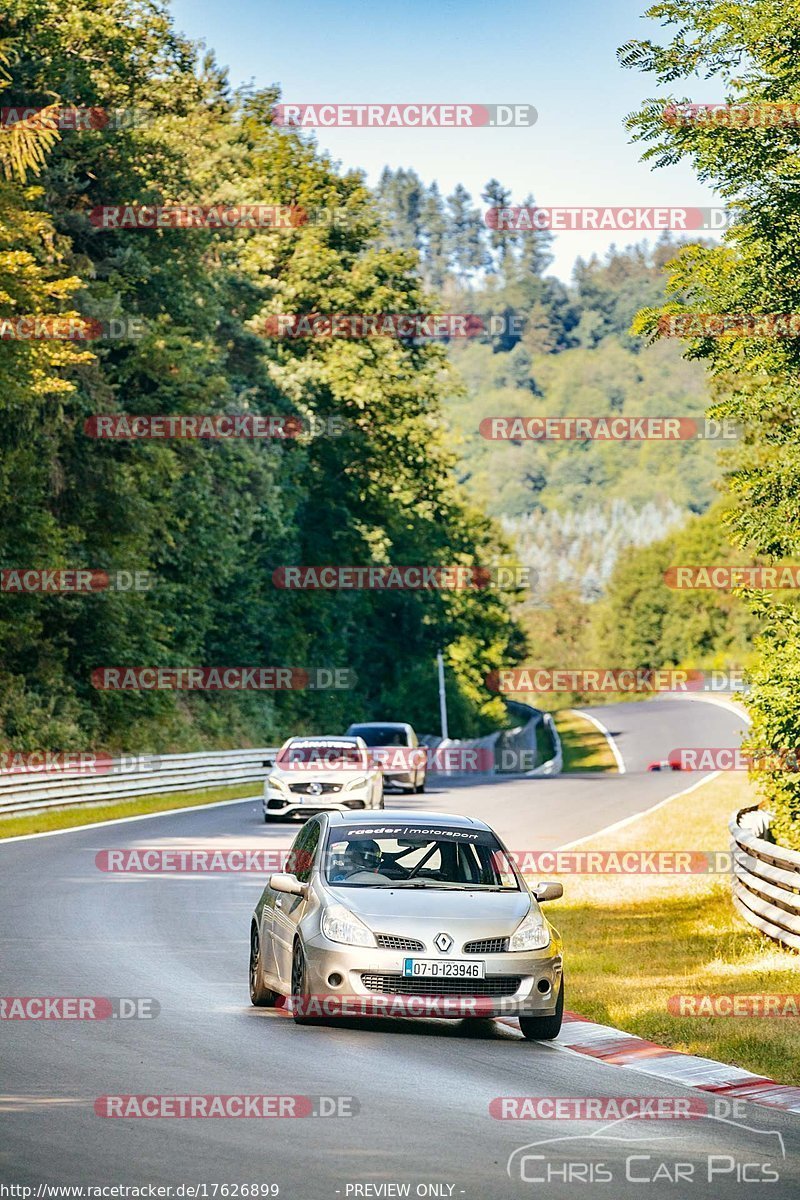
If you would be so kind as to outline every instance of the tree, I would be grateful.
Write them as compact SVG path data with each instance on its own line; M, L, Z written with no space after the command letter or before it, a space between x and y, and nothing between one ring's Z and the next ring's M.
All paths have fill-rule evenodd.
M737 5L714 0L691 5L665 0L646 14L674 31L662 46L649 40L630 41L619 51L623 64L652 72L665 88L696 77L715 78L731 109L720 119L684 117L686 97L667 95L647 100L629 122L636 138L647 145L642 157L660 167L688 157L702 181L713 184L735 218L720 247L692 246L681 252L671 266L671 288L675 298L665 309L644 309L635 328L652 339L664 331L664 319L687 313L754 314L795 312L800 264L800 205L797 194L797 103L799 98L800 3L796 0L751 0ZM689 336L687 354L705 361L715 384L716 413L741 421L747 433L737 463L727 476L730 502L726 525L737 545L774 558L800 555L800 411L796 400L800 350L797 337L750 336L746 329L723 336ZM800 741L800 709L795 670L800 642L793 607L764 595L752 595L753 612L758 616L762 659L750 705L753 720L752 742L767 739L756 750L787 750L775 739L789 739L790 748ZM800 846L800 777L759 773L756 779L766 805L775 812L777 828L790 845Z
M479 209L473 207L471 194L459 183L447 199L449 260L452 264L459 282L462 287L470 281L476 273L488 265L488 256L485 244L486 227Z
M514 255L514 248L521 235L505 227L504 222L496 221L489 228L489 244L491 255L490 269L505 280L509 277ZM509 208L511 204L511 192L493 177L487 183L480 196L489 209L499 209Z
M155 584L149 593L106 592L95 596L0 596L0 638L5 674L0 692L0 737L10 745L155 750L270 741L297 729L343 726L357 708L382 717L401 698L415 722L435 703L434 650L447 643L465 733L493 726L495 701L476 681L500 663L520 654L521 634L509 611L515 596L489 590L469 594L287 593L273 585L274 568L290 563L491 563L506 552L497 530L472 508L452 480L452 461L441 432L442 350L427 343L384 338L296 342L265 336L265 317L274 312L422 312L432 304L419 282L416 253L383 245L376 203L359 173L342 173L301 135L272 124L276 88L234 93L213 58L175 33L164 5L124 0L110 8L74 0L68 22L56 0L14 0L8 20L20 54L8 64L9 92L20 104L136 109L137 121L64 135L38 161L40 192L0 184L0 316L66 309L91 318L135 317L143 324L143 337L81 344L5 341L0 509L25 565L150 570ZM358 676L353 692L197 694L97 692L90 671L101 665L196 665L346 666ZM100 413L215 414L239 412L340 420L341 435L270 441L141 440L101 441L84 433L85 418ZM97 206L220 202L280 204L344 218L293 229L97 229L87 215ZM414 190L423 186L409 173L401 182L410 223L418 220Z

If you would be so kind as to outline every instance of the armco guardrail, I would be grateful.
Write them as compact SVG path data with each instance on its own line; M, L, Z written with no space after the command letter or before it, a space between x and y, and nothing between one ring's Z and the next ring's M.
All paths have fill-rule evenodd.
M755 807L739 810L728 825L732 836L733 880L733 901L737 910L745 920L773 940L794 949L800 949L800 853L781 847L759 836L768 830L769 817Z
M278 751L277 747L178 754L131 756L106 760L102 767L85 773L66 771L28 771L0 770L0 814L11 814L49 808L127 799L144 795L154 795L247 783L262 784ZM535 715L523 726L514 730L500 731L472 741L460 742L448 741L445 745L494 748L495 771L508 770L510 762L523 751L535 755L535 728L543 715L528 706L517 706ZM420 740L432 748L441 744L441 738L425 737ZM551 773L555 760L537 767L536 773ZM509 758L504 761L503 750Z
M563 751L560 737L553 718L549 713L544 713L543 718L545 726L549 729L554 748L554 756L533 769L529 774L533 776L550 776L560 774L563 769Z
M430 749L445 749L449 747L458 747L470 749L490 750L494 760L492 774L552 775L560 773L563 763L560 739L551 716L529 705L516 702L507 702L507 707L512 714L522 718L523 724L513 728L498 731L480 738L465 740L442 739L433 735L422 735L419 740ZM543 762L538 762L539 753L536 729L543 723L549 731L553 748L553 757ZM459 775L464 770L455 764L451 770L441 769L441 775Z
M126 799L140 795L161 794L245 783L262 783L268 771L268 765L278 752L277 748L250 749L119 758L110 760L101 771L83 774L51 771L31 772L0 771L0 813L22 812L60 806Z

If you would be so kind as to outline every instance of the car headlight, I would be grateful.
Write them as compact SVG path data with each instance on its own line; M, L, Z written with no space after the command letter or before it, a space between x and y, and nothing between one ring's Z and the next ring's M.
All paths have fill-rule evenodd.
M375 947L377 943L374 934L358 917L344 906L336 903L325 909L322 916L321 927L323 935L330 940L347 945L356 946Z
M267 786L276 790L286 792L288 791L287 786L281 778L276 776L271 776L267 778Z
M354 779L347 783L344 790L351 790L362 787L367 783L367 778L362 776Z
M546 948L551 941L549 928L540 914L532 907L509 940L509 951L526 951Z

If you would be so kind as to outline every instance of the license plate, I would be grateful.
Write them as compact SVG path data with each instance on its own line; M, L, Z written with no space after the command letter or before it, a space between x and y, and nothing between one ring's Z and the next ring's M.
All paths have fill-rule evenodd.
M405 958L403 965L403 977L428 978L483 979L485 975L485 963L481 961L455 960L437 960Z

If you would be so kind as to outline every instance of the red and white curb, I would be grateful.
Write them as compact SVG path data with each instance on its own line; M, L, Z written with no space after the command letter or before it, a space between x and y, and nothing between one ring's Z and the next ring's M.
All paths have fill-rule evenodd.
M561 1032L556 1040L544 1044L554 1049L583 1055L613 1066L625 1068L675 1084L708 1092L730 1099L736 1099L800 1114L800 1087L789 1086L731 1065L667 1048L610 1026L598 1024L571 1012L565 1012ZM279 997L271 1014L283 1017L292 1016L285 997ZM498 1022L518 1031L516 1019L500 1017Z
M596 1023L570 1012L565 1014L562 1030L557 1040L551 1043L555 1048L572 1051L603 1062L732 1099L739 1099L800 1114L800 1087L789 1086L731 1065L667 1048L617 1029Z

